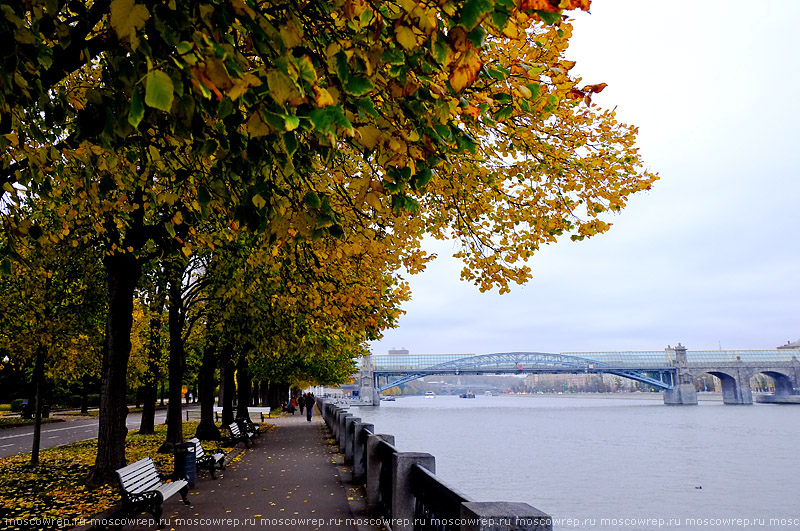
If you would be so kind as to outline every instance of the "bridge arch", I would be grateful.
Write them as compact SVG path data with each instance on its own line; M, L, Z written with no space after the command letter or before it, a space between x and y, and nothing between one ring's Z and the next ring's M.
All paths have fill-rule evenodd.
M771 378L774 384L774 396L779 397L783 397L792 395L794 391L793 381L792 380L791 375L785 373L777 370L761 370L756 374L763 374Z
M745 405L753 403L752 392L750 386L751 373L742 374L741 371L715 370L704 371L705 374L709 374L718 378L721 382L723 397L723 402L728 405L736 405L741 404Z

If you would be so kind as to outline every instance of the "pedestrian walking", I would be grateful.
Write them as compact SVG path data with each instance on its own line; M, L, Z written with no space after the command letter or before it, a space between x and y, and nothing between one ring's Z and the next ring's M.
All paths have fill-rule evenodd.
M306 393L302 394L297 402L298 402L299 412L300 410L301 415L303 415L304 409L305 407Z
M290 401L290 411L293 416L297 407L297 401L295 397L292 397Z
M311 392L306 395L305 403L307 410L307 421L311 422L313 410L314 404L314 396Z

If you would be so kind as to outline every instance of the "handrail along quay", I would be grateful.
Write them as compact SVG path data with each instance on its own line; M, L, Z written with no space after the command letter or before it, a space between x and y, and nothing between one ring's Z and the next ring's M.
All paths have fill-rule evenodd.
M345 464L352 466L354 482L365 486L367 511L372 515L381 517L392 531L552 531L552 517L526 503L514 502L482 502L474 501L440 479L435 472L435 458L431 454L419 452L401 452L396 449L394 435L376 433L372 424L362 422L346 408L325 399L318 398L317 403L323 418L344 456Z

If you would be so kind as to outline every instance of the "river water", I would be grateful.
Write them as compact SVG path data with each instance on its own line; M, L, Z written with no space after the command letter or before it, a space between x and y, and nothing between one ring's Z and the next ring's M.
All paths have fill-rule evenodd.
M800 529L800 406L763 405L727 406L718 401L701 401L699 406L664 406L658 394L643 398L611 398L548 395L514 396L500 395L464 399L449 396L405 397L373 407L351 408L353 415L374 424L376 432L395 435L398 450L426 452L435 455L437 476L476 501L518 501L528 503L554 517L554 530L583 530L620 529L638 531L657 529L686 530Z

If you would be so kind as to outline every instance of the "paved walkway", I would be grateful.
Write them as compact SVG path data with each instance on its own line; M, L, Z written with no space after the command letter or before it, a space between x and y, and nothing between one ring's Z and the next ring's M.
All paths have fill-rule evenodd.
M199 472L196 484L189 494L190 506L184 505L177 494L166 501L162 518L167 519L165 530L182 530L283 529L288 530L357 531L374 530L378 527L366 525L368 519L363 513L363 491L344 481L350 479L350 468L342 466L342 457L337 448L328 442L329 432L316 410L311 423L300 413L269 420L276 426L256 439L254 445L234 459L225 470L217 472L218 479L214 480L204 471ZM155 529L143 523L123 527L127 531ZM136 517L145 520L151 516L145 513Z

